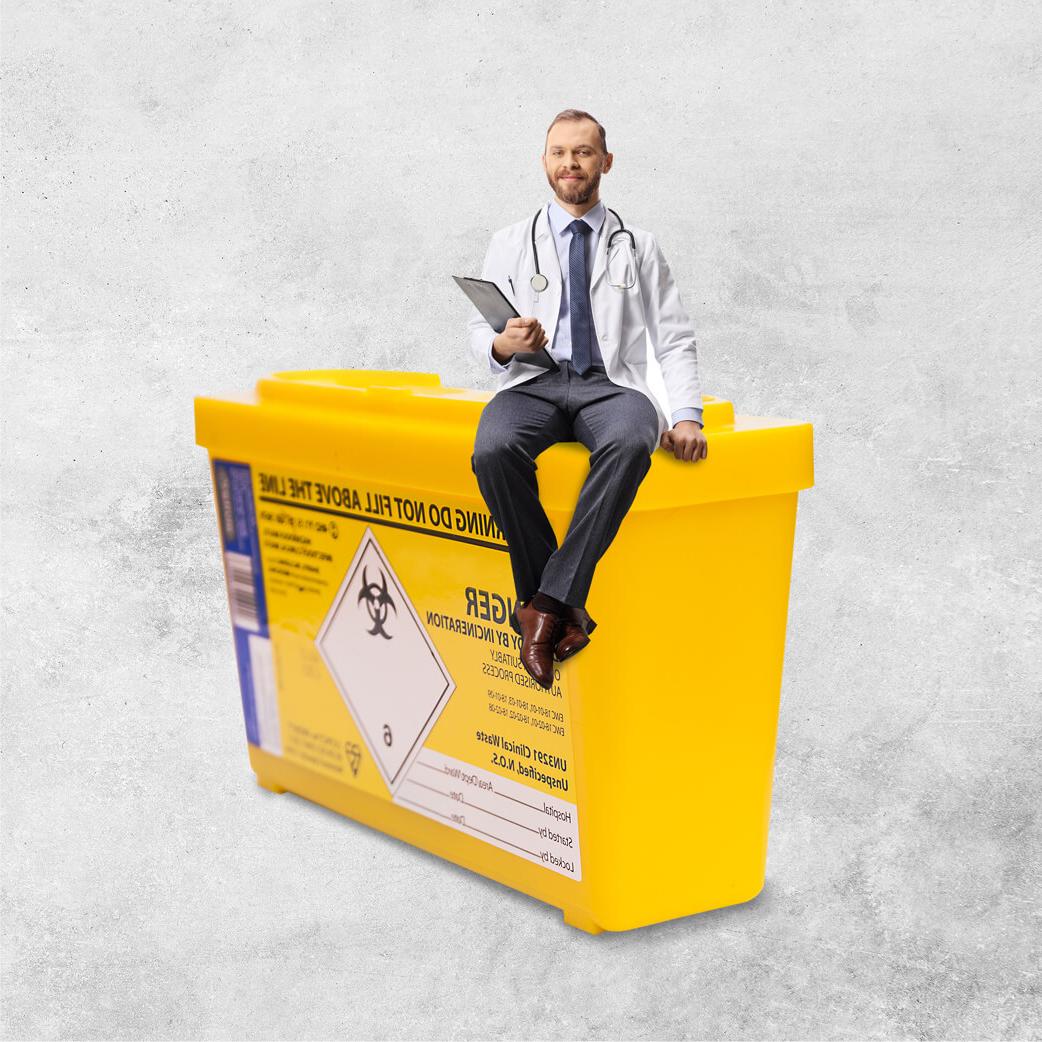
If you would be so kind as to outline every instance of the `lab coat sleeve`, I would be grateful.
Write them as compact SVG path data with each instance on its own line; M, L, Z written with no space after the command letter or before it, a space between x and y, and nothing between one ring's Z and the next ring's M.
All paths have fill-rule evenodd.
M682 304L678 290L667 262L654 236L648 235L646 254L640 267L640 279L647 332L660 367L669 405L677 423L676 414L684 409L684 417L702 422L702 394L693 326Z
M499 363L494 356L493 351L494 340L496 335L494 332L492 337L489 341L488 346L488 358L491 371L495 373L502 373L508 371L513 358L505 365Z
M488 367L489 371L497 374L505 372L509 369L511 362L504 366L497 362L492 354L492 345L497 333L485 320L477 308L472 305L468 326L469 345L471 353L478 364ZM482 269L481 279L496 281L492 266L492 258L495 251L496 239L495 234L488 247Z

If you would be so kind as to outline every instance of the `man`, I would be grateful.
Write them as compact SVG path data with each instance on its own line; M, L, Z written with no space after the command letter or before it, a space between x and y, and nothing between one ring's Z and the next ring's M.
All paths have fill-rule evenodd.
M541 164L555 197L536 215L496 232L487 251L482 278L495 282L519 312L498 335L476 310L468 326L472 354L501 377L496 393L481 412L471 463L482 495L508 544L517 596L510 624L522 637L521 661L529 674L545 689L553 683L553 658L563 661L586 646L596 625L584 609L595 566L612 541L660 445L685 462L706 458L695 338L667 264L652 234L632 227L613 237L621 222L599 199L600 178L613 166L604 129L589 113L569 108L555 117L547 133ZM590 468L564 541L559 547L538 495L535 458L553 443L580 440L590 451ZM672 429L646 380L646 337L650 337L671 407ZM524 359L546 346L560 367L555 373Z

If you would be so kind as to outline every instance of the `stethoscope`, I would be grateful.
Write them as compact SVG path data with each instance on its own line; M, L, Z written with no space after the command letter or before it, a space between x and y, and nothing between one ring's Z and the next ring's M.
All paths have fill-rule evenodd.
M628 270L633 274L633 281L619 285L611 281L609 273L609 285L621 291L630 288L636 284L636 249L634 237L631 231L625 228L620 216L612 208L607 208L609 212L615 216L619 223L619 227L609 237L607 245L607 257L606 266L610 274L612 258L613 241L616 236L624 235L629 237L634 264L628 265ZM536 225L539 217L543 211L542 207L536 213L531 226L531 241L536 272L530 279L530 284L533 290L538 293L545 291L549 285L548 279L540 272L535 236Z

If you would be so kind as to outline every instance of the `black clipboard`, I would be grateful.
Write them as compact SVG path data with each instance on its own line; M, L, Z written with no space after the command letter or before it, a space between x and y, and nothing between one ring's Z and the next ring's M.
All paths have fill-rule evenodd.
M520 317L518 312L494 282L476 278L451 276L496 333L503 332L509 318ZM556 372L560 367L547 348L544 347L534 352L520 352L513 355L508 365L512 365L515 360L520 364L532 365Z

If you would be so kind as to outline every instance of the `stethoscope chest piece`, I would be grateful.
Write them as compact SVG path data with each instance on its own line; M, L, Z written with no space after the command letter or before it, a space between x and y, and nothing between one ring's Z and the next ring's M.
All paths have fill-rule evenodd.
M535 292L544 292L548 287L549 283L547 277L541 273L537 273L532 276L530 280L530 285Z

